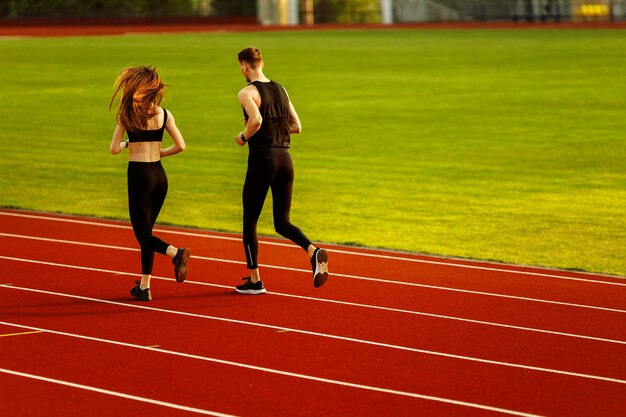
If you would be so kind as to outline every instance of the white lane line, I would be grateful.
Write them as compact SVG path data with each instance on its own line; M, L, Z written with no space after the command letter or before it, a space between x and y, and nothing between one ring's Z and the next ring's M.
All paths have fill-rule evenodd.
M81 339L156 352L164 354L205 361L248 369L318 382L376 392L420 399L497 412L512 415L531 417L535 417L536 415L474 403L461 401L445 398L377 387L359 384L291 372L230 361L197 355L189 354L157 348L153 348L122 342L63 332L4 322L0 322L0 324L26 329L37 330L42 330L48 333Z
M518 296L461 289L423 284L403 283L359 276L340 274L333 274L333 276L337 276L345 278L369 281L381 281L396 284L400 284L417 287L445 291L455 292L492 297L510 299L533 302L565 306L570 307L589 309L621 313L626 313L626 310L615 309L606 307L594 306L556 301ZM8 257L0 255L0 259L41 264L61 267L74 268L115 273L124 273L119 271L113 271L95 268L82 267L71 265L63 264L20 258ZM245 262L192 255L192 259L197 259L232 264L245 265ZM258 264L262 267L270 269L274 269L285 270L310 274L309 270L276 266L265 264ZM113 249L119 249L131 251L138 251L138 249L130 248L123 248L105 245L98 245L98 247ZM87 243L78 242L77 245L92 245ZM61 243L73 243L70 241L61 241ZM132 273L127 273L130 275L137 275Z
M3 373L26 378L42 381L49 383L65 386L112 396L155 405L189 412L204 415L220 417L233 417L232 415L191 407L176 404L148 398L109 390L90 386L71 382L17 371L1 368L0 367L0 372Z
M319 302L331 303L392 312L438 318L483 325L527 331L555 335L596 341L619 344L626 344L626 341L602 338L577 334L553 331L548 330L483 321L475 320L452 316L441 315L410 310L399 309L379 306L348 302L336 300L310 297L274 292L269 292L266 294L293 298L302 299ZM46 265L63 268L87 270L89 271L132 276L137 274L127 272L79 266L16 258L9 258L0 256L0 259L6 259L23 262ZM208 286L233 290L231 286L186 280L186 283L195 285ZM153 276L152 279L174 282L174 278L169 278L157 276ZM6 286L13 285L7 282ZM622 312L626 313L626 309Z
M626 283L621 283L597 280L593 279L572 277L563 275L518 270L501 267L494 267L462 264L450 261L438 260L439 261L411 258L399 256L368 253L354 250L328 249L329 252L333 252L356 256L361 256L401 261L406 262L430 264L468 269L473 269L522 275L534 276L576 281L608 285L626 286ZM132 230L130 226L126 225L106 223L95 221L81 220L69 218L62 218L43 216L30 215L22 213L13 213L0 211L0 215L10 216L35 219L88 225L93 226L114 228ZM154 230L159 233L166 233L178 235L241 242L241 238L219 235L215 235L208 233L198 233L164 229L157 227ZM291 248L298 248L294 244L259 240L260 244L286 247ZM621 279L626 277L615 276L600 274L593 274L582 272L575 272L579 274ZM470 259L465 262L472 262ZM518 266L522 268L525 266Z
M391 284L433 289L491 296L504 297L534 301L539 301L540 299L512 296L502 294L482 292L422 284L378 278L368 277L337 273L331 273L335 277L339 277L343 278ZM4 233L0 232L0 236L12 238L26 239L58 243L117 250L134 251L138 252L139 248L133 248L75 241L59 239ZM304 269L265 264L259 264L260 267L309 274L312 272L308 269ZM206 257L192 254L192 258L210 261L235 264L240 265L246 265L244 261L231 260L220 258ZM606 283L607 285L626 286L626 284L614 283ZM540 301L552 302L548 300L542 300Z
M272 292L266 294L301 299L318 302L323 302L342 305L392 312L442 319L495 327L524 331L567 337L615 344L626 345L626 341L589 336L577 334L526 327L464 318L460 317L436 314L417 311L399 309L334 300L288 294ZM185 281L191 284L229 289L234 288L231 286L191 281ZM156 279L175 282L175 279L156 277Z
M47 242L68 244L82 246L110 249L130 251L134 251L138 252L141 250L138 248L130 248L121 246L117 246L101 244L78 241L65 240L63 239L48 238L36 236L20 235L0 232L0 236L23 239L41 241Z
M61 297L88 301L156 312L217 321L290 332L312 336L350 342L360 344L409 352L479 363L548 373L621 384L626 384L626 380L547 368L486 359L468 356L452 354L415 348L342 336L328 334L298 329L239 320L174 310L170 310L134 304L118 302L68 294L9 285L0 285L0 288L37 293Z
M482 325L525 331L596 341L610 343L626 345L626 341L596 337L556 331L504 324L500 323L476 320L453 316L442 315L417 311L378 306L358 303L327 299L303 296L292 294L273 292L266 293L270 296L280 296L290 298L302 299L312 301L337 304L397 313L407 314L451 320ZM127 272L95 268L84 267L80 266L14 258L9 258L0 256L0 259L8 259L16 261L47 265L57 267L73 269L81 269L96 272L109 273L115 275L123 275L132 276L137 274ZM206 286L233 290L233 286L222 285L196 281L186 280L187 284ZM157 276L152 276L152 279L174 282L174 278L169 278ZM11 286L11 283L1 284Z
M85 242L51 238L4 233L0 232L0 236L23 239L50 242L100 248L117 250L134 251L138 252L139 248L132 248ZM385 279L364 277L352 275L333 273L333 276L379 282L401 285L414 286L420 286L422 285L408 282L389 280ZM211 261L241 265L246 265L246 262L219 258L207 257L192 254L192 258ZM259 264L261 267L274 269L291 271L301 273L311 274L311 270L264 264Z
M127 307L133 309L138 309L156 312L210 320L243 325L291 332L313 336L333 339L386 348L397 350L420 353L420 350L404 346L389 344L385 343L328 334L286 327L241 320L233 319L222 317L165 309L130 303L126 303L63 293L16 286L14 285L0 285L0 288L50 295L54 296L94 302L104 304Z

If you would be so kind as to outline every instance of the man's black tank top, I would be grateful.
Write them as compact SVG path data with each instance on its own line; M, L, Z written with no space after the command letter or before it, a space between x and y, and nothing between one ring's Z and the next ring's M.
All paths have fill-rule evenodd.
M164 114L163 124L161 128L152 130L139 130L133 131L127 130L127 134L129 139L129 142L133 143L138 142L161 142L166 124L167 120L167 111L164 109L162 109Z
M250 149L271 147L286 148L290 148L289 113L289 99L283 87L274 81L265 82L255 81L250 84L255 86L259 92L261 99L261 105L259 110L262 117L262 122L261 126L257 132L249 138L248 145ZM247 121L248 117L244 109L244 116Z

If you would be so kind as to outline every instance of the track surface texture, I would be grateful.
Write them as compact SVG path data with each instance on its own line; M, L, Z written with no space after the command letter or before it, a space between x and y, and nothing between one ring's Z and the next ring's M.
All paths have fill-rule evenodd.
M192 248L187 281L176 283L169 258L156 254L151 303L134 300L128 295L140 268L138 249L129 223L13 210L0 210L0 407L7 416L231 415L244 416L308 415L339 416L485 416L489 415L604 416L626 415L626 282L623 278L327 245L331 275L325 286L315 289L306 253L283 239L262 238L260 245L260 262L267 295L239 295L233 290L247 270L239 235L160 226L153 232L174 245Z

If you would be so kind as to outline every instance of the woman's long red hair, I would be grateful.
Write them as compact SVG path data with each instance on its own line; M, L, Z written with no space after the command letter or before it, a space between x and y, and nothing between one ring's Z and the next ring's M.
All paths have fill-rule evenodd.
M119 107L117 113L117 122L127 130L131 131L144 130L147 128L147 122L158 113L157 106L159 105L166 90L166 86L162 82L157 72L155 67L144 66L124 68L120 73L117 78L114 85L115 90L109 106L110 111L118 94L120 94Z

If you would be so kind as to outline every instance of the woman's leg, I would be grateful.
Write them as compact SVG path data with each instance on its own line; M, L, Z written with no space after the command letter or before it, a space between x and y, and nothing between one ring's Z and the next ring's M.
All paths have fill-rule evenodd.
M168 192L168 182L166 174L163 168L159 165L159 180L157 185L150 196L152 205L151 214L151 232L161 210ZM163 254L173 258L178 253L178 248L171 245L165 242L156 236L152 235L156 239L152 242L155 252Z
M151 241L151 245L157 253L163 254L172 258L172 262L174 266L174 274L177 282L182 282L186 279L187 273L187 263L190 256L190 250L187 248L178 248L167 243L152 234ZM151 194L152 205L151 222L153 227L164 203L168 189L168 183L167 176L160 162L154 166L157 168L158 180L157 185Z
M139 285L141 289L149 288L154 259L154 252L165 254L169 245L157 237L152 235L152 228L164 201L167 190L167 181L165 177L165 185L163 189L163 173L153 163L130 163L128 173L128 190L129 212L131 222L135 236L141 248L142 279Z

